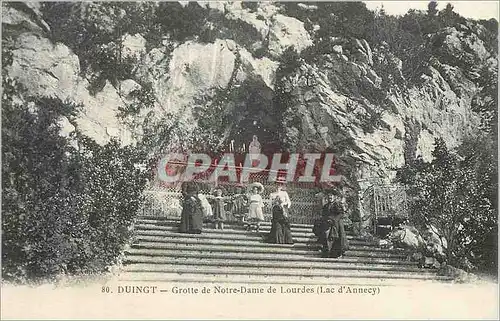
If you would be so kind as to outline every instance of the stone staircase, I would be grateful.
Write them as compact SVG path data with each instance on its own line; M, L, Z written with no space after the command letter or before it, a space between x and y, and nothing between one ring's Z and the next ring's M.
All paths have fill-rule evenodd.
M383 249L374 244L352 235L348 235L350 247L345 256L337 259L320 257L320 249L312 232L312 226L305 224L292 224L292 233L296 244L290 245L264 243L263 239L270 229L270 222L262 223L260 233L246 231L243 227L236 224L226 225L224 230L216 230L206 223L202 235L185 234L176 232L180 220L149 217L140 217L136 221L132 245L126 249L123 269L119 277L122 281L154 281L195 283L199 282L216 283L241 283L304 284L359 284L368 285L401 284L417 280L426 281L450 281L448 277L438 276L435 270L418 268L415 262L408 261L404 252L397 250Z

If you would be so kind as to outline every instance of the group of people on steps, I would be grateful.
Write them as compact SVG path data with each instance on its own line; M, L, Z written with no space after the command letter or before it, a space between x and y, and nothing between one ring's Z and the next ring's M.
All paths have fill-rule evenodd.
M260 224L264 219L264 203L261 195L264 189L260 183L254 183L249 186L250 193L246 194L239 190L234 196L223 196L221 189L216 189L213 195L200 194L195 184L188 184L183 191L183 207L181 215L180 232L198 234L202 232L203 222L207 220L212 223L215 229L224 229L224 222L235 221L239 218L241 223L248 230L260 231ZM314 221L313 231L322 247L322 257L342 257L348 248L348 244L343 222L345 211L345 205L339 192L331 191L326 194L325 201L321 208L320 217ZM291 201L285 189L283 184L278 184L275 191L270 196L272 217L270 233L266 236L266 242L280 244L294 244L289 220ZM226 204L230 204L231 211L226 211Z

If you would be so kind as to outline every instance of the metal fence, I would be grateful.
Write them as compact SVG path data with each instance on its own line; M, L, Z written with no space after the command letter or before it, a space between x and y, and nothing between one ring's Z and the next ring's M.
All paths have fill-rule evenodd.
M387 226L388 222L393 222L396 218L403 219L408 218L407 197L404 187L395 184L391 185L385 184L375 184L370 186L364 191L361 204L365 213L367 213L373 227L373 231L376 235L379 229L392 229L392 226ZM386 222L381 225L380 221Z
M139 212L141 216L171 218L179 218L182 210L182 190L180 186L167 186L154 185L145 192L145 199ZM318 190L302 184L294 183L290 183L285 186L291 201L289 217L291 223L312 224L315 218L319 217L320 204L317 197L315 196ZM239 185L233 184L216 184L212 182L204 181L198 181L199 185L200 193L207 195L212 193L215 188L220 188L223 192L223 196L234 196ZM264 185L264 190L261 194L263 200L264 206L263 210L265 219L270 222L272 216L271 211L271 203L270 194L276 191L276 184L254 178L253 177L252 182L260 181ZM226 209L230 211L231 205L228 201ZM246 193L246 188L244 187Z
M363 221L370 222L375 228L377 219L381 217L407 217L406 194L403 186L377 183L371 183L364 191L359 205L363 213ZM179 218L182 210L182 193L181 183L168 185L168 186L157 181L152 183L150 187L145 193L145 200L140 210L140 215L152 217ZM312 224L320 214L323 199L316 194L322 190L313 183L303 183L291 182L286 184L286 189L292 202L289 218L292 223ZM214 188L221 188L224 196L232 196L237 193L237 188L242 187L246 190L245 186L235 183L212 181L205 177L200 177L196 182L201 193L207 195L213 193ZM252 173L247 185L254 182L259 182L265 187L262 196L264 203L264 216L267 221L271 220L271 205L270 194L276 191L276 183L268 182L267 178L269 173ZM232 206L228 203L226 208L229 212Z

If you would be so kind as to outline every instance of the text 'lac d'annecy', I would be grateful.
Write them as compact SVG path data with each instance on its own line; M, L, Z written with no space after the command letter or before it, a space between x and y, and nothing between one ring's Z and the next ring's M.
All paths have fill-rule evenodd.
M258 173L266 175L269 182L276 182L280 173L286 173L285 177L279 177L289 182L309 183L318 182L340 182L342 177L336 170L336 156L331 153L322 153L288 154L276 153L269 156L261 154L247 154L244 159L236 165L238 155L228 153L216 158L211 157L207 154L199 153L187 154L173 153L162 157L158 162L156 169L156 176L160 181L165 183L188 182L204 177L211 181L217 181L223 178L229 182L236 183L245 183L249 181L250 175Z
M229 286L215 285L211 287L205 285L201 288L197 287L188 287L176 286L172 287L171 292L173 294L256 294L354 294L375 295L380 294L380 287L374 286L349 286L343 285L331 286L321 285L315 286L311 285L293 286L287 285L273 286Z

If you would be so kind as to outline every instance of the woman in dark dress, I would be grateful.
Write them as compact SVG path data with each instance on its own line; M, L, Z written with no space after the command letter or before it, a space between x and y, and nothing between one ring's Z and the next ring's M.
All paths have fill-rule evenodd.
M282 201L278 196L273 200L272 217L272 224L270 232L267 240L269 243L284 244L294 244L293 240L289 221L286 214Z
M343 222L344 210L340 203L340 200L336 199L335 195L329 193L327 203L323 206L321 218L315 223L313 232L318 238L319 243L322 245L322 253L324 257L329 257L338 258L342 256L348 248L348 244Z
M197 196L198 192L196 187L193 185L188 185L184 193L183 210L182 208L181 219L179 230L181 233L200 234L202 230L203 224L203 211L202 207L201 202Z

